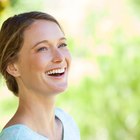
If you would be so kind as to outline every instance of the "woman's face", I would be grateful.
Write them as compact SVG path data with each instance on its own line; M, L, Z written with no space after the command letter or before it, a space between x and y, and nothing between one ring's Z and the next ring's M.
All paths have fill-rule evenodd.
M20 75L16 78L18 83L19 89L19 94L23 89L33 92L53 95L51 94L53 93L58 93L64 91L67 87L67 80L69 65L70 67L71 57L69 51L67 47L66 39L64 34L56 23L50 21L42 20L36 20L33 24L26 29L24 33L24 40L23 45L19 53L17 62L16 62Z

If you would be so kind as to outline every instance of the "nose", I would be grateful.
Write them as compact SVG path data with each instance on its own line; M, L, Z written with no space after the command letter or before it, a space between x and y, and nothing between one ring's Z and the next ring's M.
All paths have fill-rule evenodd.
M60 50L56 49L54 51L53 49L53 53L52 62L55 63L60 63L64 61L64 56L61 51L60 53Z

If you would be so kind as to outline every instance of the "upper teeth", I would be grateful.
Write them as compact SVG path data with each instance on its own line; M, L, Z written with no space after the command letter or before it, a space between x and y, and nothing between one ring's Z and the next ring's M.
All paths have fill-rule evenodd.
M62 73L66 70L63 68L62 69L58 69L52 70L47 72L47 74L54 74L58 73Z

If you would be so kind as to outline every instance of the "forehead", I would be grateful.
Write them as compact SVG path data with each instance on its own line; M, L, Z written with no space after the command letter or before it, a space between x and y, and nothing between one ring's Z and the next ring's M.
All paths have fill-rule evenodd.
M23 35L24 37L24 42L27 41L39 41L43 39L51 40L58 39L65 36L64 35L64 34L60 28L55 22L44 20L36 20L26 29L25 30Z

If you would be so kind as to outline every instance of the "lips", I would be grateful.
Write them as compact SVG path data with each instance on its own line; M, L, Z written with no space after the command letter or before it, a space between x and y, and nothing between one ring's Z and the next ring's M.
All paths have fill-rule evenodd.
M50 76L58 76L56 77L61 76L65 73L66 68L54 68L56 69L52 69L48 71L47 70L47 74Z

